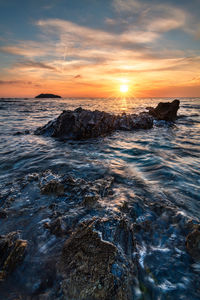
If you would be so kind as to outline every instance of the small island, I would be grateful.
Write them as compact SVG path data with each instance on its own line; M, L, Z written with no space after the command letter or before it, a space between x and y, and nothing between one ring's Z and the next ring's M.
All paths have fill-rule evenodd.
M36 98L63 98L61 96L52 94L41 94L35 97Z

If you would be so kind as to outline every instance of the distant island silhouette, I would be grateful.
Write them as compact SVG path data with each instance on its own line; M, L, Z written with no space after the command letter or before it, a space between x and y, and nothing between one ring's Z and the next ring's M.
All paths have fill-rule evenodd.
M52 94L41 94L35 97L36 98L63 98L61 96Z

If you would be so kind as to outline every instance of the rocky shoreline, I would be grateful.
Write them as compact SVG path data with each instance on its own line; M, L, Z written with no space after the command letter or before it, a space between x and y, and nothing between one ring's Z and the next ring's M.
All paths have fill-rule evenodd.
M0 195L1 206L0 215L2 234L0 238L0 294L2 299L11 300L19 299L24 300L100 300L167 299L178 299L181 293L184 299L195 298L199 293L198 268L200 260L200 224L197 220L186 215L170 202L155 195L149 197L148 191L141 196L134 191L133 184L135 179L126 178L126 185L122 186L121 179L111 174L97 174L86 179L82 173L77 176L69 173L62 174L48 170L37 173L31 173L8 184L4 193ZM175 101L166 105L159 104L156 109L150 108L148 112L137 115L126 115L114 116L103 112L84 110L80 108L74 111L63 112L57 119L38 129L35 133L62 138L84 139L109 134L116 130L127 130L146 129L152 126L154 120L174 121L177 116L179 102ZM196 269L187 276L186 274L191 267Z
M130 300L139 298L153 299L159 291L154 291L155 295L153 296L146 276L150 276L159 287L159 278L150 270L144 269L143 255L145 250L144 246L156 242L155 232L160 235L171 236L173 227L174 234L177 230L176 242L165 242L173 253L178 247L182 253L180 263L183 259L187 265L188 256L195 262L199 263L199 246L200 226L196 221L184 216L177 212L175 207L161 201L149 202L136 196L128 201L119 203L116 211L107 211L107 203L112 203L116 196L117 181L111 176L89 181L69 175L62 177L49 171L39 174L31 174L19 184L19 195L24 190L36 190L40 198L44 197L43 205L39 205L37 213L46 216L39 227L34 229L38 236L45 236L46 246L52 238L57 249L53 258L49 253L51 261L49 266L49 259L46 255L36 268L41 274L37 280L39 282L37 286L32 286L31 299L54 299L58 300L67 299L87 300L92 299ZM16 232L11 232L0 237L1 270L0 268L1 281L0 292L4 284L25 260L27 265L33 254L32 241L28 239L22 241L23 229L20 234ZM13 214L18 198L16 193L17 187L15 185L15 197L12 199L12 193L5 197L3 208L6 212L4 216L5 222L11 218L16 218L15 214L26 217L27 213L36 214L35 209L21 209ZM16 294L23 300L29 299L30 291Z

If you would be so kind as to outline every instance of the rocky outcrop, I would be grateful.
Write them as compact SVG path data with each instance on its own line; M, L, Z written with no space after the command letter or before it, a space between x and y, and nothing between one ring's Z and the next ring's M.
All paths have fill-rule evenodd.
M41 94L35 97L36 98L61 98L61 96L52 94Z
M102 111L94 110L96 111L85 110L80 107L73 111L63 111L59 117L42 127L38 128L35 132L36 135L44 135L54 137L58 137L68 139L73 139L78 140L82 139L93 138L106 135L116 130L123 130L146 129L150 129L153 125L153 119L150 115L146 113L142 113L138 115L133 114L113 115Z
M19 239L19 236L18 232L12 232L8 234L0 236L0 281L4 280L15 268L18 264L22 261L25 254L25 251L27 247L27 241Z
M148 129L152 128L153 124L153 119L155 118L159 120L172 121L176 119L179 106L179 100L175 100L170 103L159 103L155 109L148 107L149 113L145 112L138 114L128 114L124 113L121 115L115 115L101 111L96 110L94 111L86 110L79 107L73 111L69 110L62 112L59 117L51 121L43 127L39 127L34 133L37 135L42 135L61 138L79 140L83 139L94 138L107 135L114 131L119 130L131 131L138 129Z
M158 120L173 121L177 118L177 112L179 108L180 102L180 101L176 99L170 103L171 102L163 103L159 103L156 108L154 108L148 107L149 113L151 115Z
M118 278L116 272L117 265L116 265L118 249L115 245L102 239L99 235L93 228L93 222L90 223L82 223L65 243L62 252L62 256L58 267L59 271L62 275L63 279L61 286L62 291L66 299L74 299L81 300L85 299L90 300L96 300L113 299L124 300L131 299L129 295L128 289L123 278L123 271L128 277L128 270L124 264L120 273L120 278Z

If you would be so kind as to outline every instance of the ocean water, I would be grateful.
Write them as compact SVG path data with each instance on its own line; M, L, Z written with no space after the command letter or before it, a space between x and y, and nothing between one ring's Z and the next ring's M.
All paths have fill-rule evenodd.
M177 121L173 124L155 122L153 128L149 130L139 130L131 132L115 132L108 136L84 141L62 141L53 138L33 135L34 130L56 117L64 110L80 107L93 110L97 109L113 113L137 113L144 110L147 106L155 106L159 103L174 100L169 98L143 99L128 98L105 99L0 99L0 205L4 207L7 198L13 196L16 200L8 207L9 214L7 219L0 219L0 234L4 234L14 230L21 230L21 236L29 242L28 252L22 264L11 274L6 282L1 284L0 291L5 300L15 299L16 295L22 295L22 300L34 294L41 281L41 263L60 249L63 241L45 232L41 225L48 217L49 212L44 208L41 212L40 208L56 200L39 194L35 183L24 186L27 176L33 173L41 173L48 170L57 176L62 176L68 174L88 180L102 178L108 175L114 177L114 196L104 201L101 212L93 210L85 214L85 218L102 215L111 218L119 217L121 204L127 202L135 212L136 218L132 221L129 213L122 215L131 222L140 222L151 220L153 234L143 231L136 234L137 246L139 280L147 288L135 287L135 299L200 299L200 265L192 260L185 248L185 224L191 220L198 223L200 219L200 98L182 98ZM156 214L150 207L156 202L166 206L166 210ZM15 134L26 130L30 130L30 134ZM111 241L112 237L107 234L104 238ZM82 216L80 212L80 221Z

